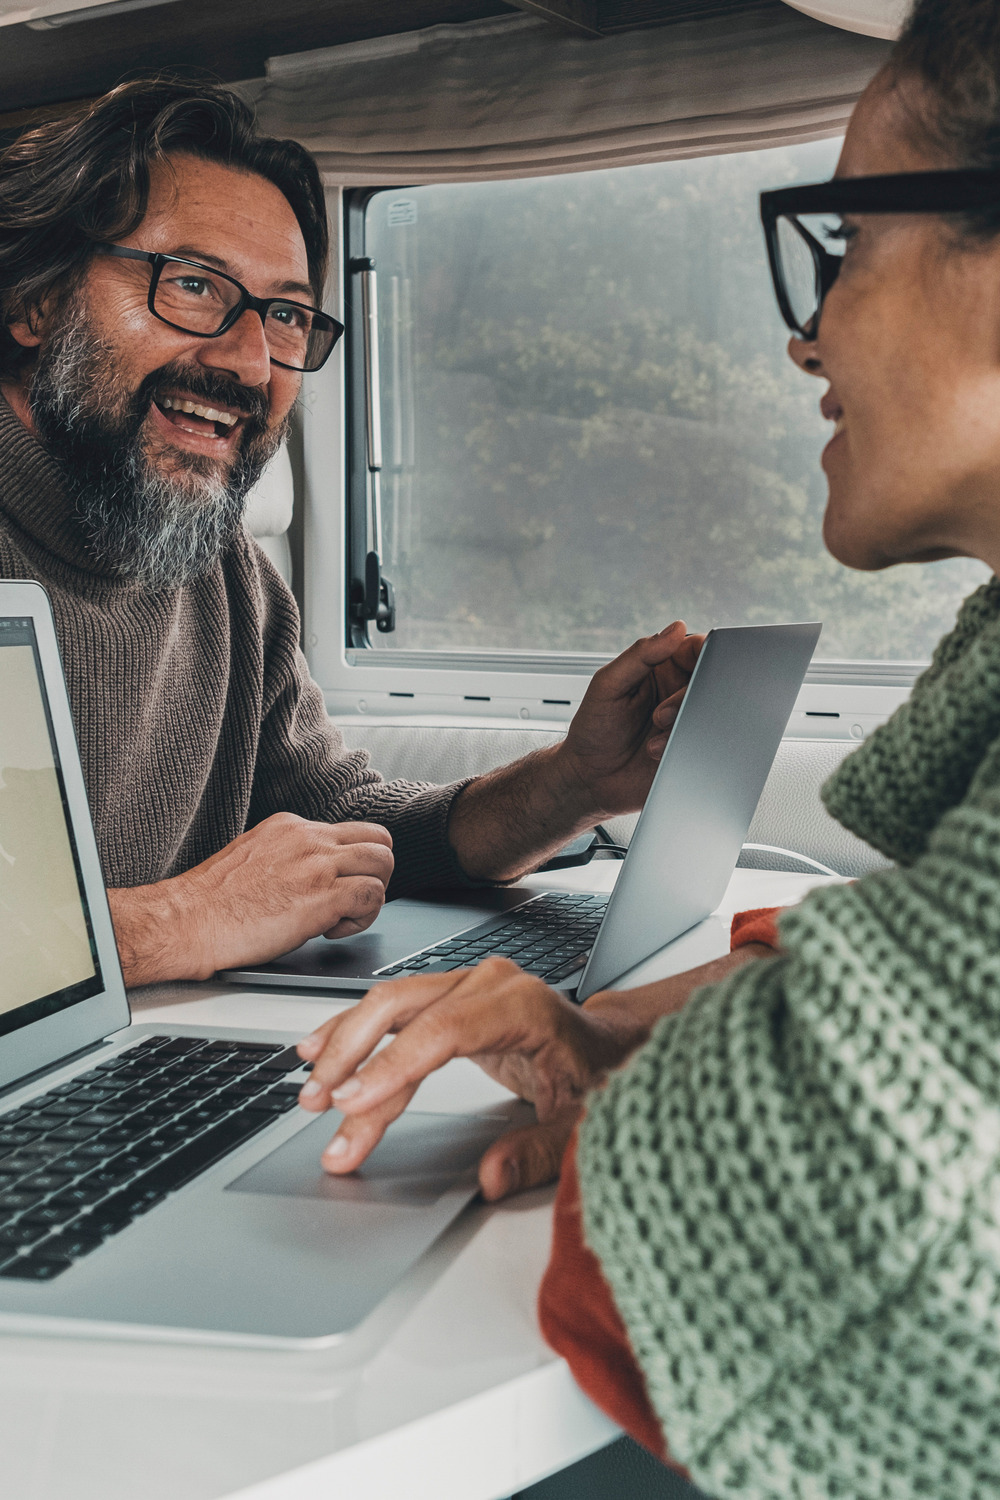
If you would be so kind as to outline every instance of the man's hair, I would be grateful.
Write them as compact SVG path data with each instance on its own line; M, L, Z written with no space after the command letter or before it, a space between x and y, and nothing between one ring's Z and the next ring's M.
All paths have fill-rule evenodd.
M329 237L323 190L315 161L301 144L259 135L251 109L229 88L158 75L124 83L96 101L26 132L0 154L0 378L14 377L33 355L14 339L9 324L33 317L48 297L61 300L77 286L98 244L116 241L133 232L146 214L152 165L180 151L260 176L274 184L289 201L305 241L311 287L320 303L325 282Z
M915 141L958 166L1000 169L1000 4L995 0L917 0L888 63L890 79L899 84L911 77L924 86L921 98L908 108ZM996 208L959 216L970 233L989 236L1000 231L1000 205Z

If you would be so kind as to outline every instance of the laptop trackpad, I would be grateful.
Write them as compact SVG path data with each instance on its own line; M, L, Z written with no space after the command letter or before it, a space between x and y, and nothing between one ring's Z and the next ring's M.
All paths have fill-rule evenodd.
M290 1139L227 1186L227 1190L324 1199L336 1202L428 1205L453 1188L475 1185L478 1161L490 1143L511 1126L511 1116L405 1114L395 1122L360 1170L345 1177L331 1177L319 1165L319 1156L343 1117L332 1110Z

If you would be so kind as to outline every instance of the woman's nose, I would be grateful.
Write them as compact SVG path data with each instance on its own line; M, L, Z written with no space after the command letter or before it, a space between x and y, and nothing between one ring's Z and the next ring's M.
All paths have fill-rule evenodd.
M816 352L816 346L814 342L801 339L793 336L788 340L787 351L792 361L802 370L806 373L820 377L824 376L823 364Z

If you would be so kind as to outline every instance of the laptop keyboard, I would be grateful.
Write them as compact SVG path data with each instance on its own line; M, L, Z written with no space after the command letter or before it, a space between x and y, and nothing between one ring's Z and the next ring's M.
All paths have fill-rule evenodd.
M52 1279L296 1105L300 1086L285 1081L287 1073L304 1066L294 1049L273 1044L161 1036L154 1036L0 1117L0 1277L43 1282Z
M407 976L416 973L437 973L473 966L489 955L509 957L527 972L554 983L568 977L586 963L610 898L606 895L567 893L545 893L515 908L511 913L499 914L477 926L377 971L380 977Z

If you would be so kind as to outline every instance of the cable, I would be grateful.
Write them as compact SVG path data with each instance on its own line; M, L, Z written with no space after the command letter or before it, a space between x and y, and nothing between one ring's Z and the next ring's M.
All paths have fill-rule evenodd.
M764 852L779 855L785 855L811 867L821 874L838 878L843 878L840 873L814 859L799 852L780 847L748 842L742 846L744 851Z

